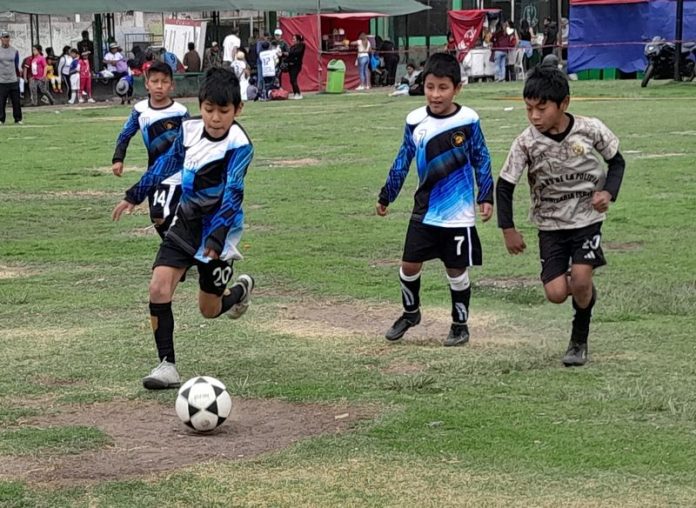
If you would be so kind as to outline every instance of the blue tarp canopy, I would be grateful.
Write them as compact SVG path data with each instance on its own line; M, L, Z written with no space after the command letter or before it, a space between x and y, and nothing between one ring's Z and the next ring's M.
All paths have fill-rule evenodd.
M645 43L654 37L659 36L671 41L675 39L676 13L676 2L672 0L646 0L642 1L610 0L577 0L571 2L569 18L570 24L568 47L568 71L575 72L590 69L617 68L624 72L644 71L647 63L643 53ZM696 41L696 0L684 0L683 41Z

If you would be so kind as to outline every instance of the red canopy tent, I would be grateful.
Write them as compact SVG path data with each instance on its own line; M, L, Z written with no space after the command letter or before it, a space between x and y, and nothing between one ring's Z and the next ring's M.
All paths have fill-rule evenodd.
M350 50L340 51L322 51L322 35L331 35L335 29L343 29L345 33L344 37L350 41L356 41L361 32L369 33L369 23L372 18L385 16L384 14L370 12L348 13L312 15L304 15L286 18L280 18L280 26L283 32L283 38L288 44L292 44L292 39L295 34L301 34L304 38L306 46L302 70L297 81L302 91L317 91L323 89L326 79L326 71L329 61L333 59L342 59L346 65L345 88L351 88L357 87L359 83L358 70L355 64L357 54L355 46L350 46Z
M460 62L465 58L467 53L474 47L479 38L487 16L490 14L498 14L502 11L499 9L481 9L477 10L464 10L448 11L449 24L457 46L457 57Z

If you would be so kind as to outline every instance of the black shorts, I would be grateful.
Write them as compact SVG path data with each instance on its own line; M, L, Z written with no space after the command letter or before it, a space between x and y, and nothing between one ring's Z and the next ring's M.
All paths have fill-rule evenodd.
M212 260L207 263L203 263L185 251L185 250L169 237L165 237L160 246L155 261L153 265L153 269L158 266L167 266L177 268L187 268L196 265L199 273L199 286L202 292L222 296L233 273L232 262L217 260Z
M566 273L572 264L583 264L597 267L605 265L606 261L601 246L601 230L602 222L598 222L579 229L548 231L539 231L539 246L541 265L541 280L545 284Z
M406 262L420 263L433 259L441 259L447 268L465 268L469 266L477 266L482 264L482 253L481 244L475 227L449 228L428 225L415 221L410 221L406 236L402 260Z
M164 221L160 224L156 224L156 229L162 238L171 224L176 212L182 192L182 187L178 184L172 184L160 183L148 196L148 201L151 221L154 223L157 221Z

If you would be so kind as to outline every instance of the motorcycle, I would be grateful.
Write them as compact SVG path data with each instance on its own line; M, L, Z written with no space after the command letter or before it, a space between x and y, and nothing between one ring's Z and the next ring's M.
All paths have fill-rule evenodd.
M646 87L650 79L671 79L674 75L674 69L676 48L675 44L671 43L660 37L654 37L651 41L647 43L644 49L644 53L648 62L641 85L641 87ZM696 43L692 42L682 43L680 59L680 80L692 81L696 75Z

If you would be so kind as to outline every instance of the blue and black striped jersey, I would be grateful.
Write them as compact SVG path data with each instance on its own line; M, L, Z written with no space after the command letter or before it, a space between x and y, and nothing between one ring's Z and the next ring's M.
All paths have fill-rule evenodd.
M182 172L182 193L176 215L167 235L191 255L204 262L209 261L204 255L205 248L212 248L223 260L238 259L242 257L236 247L243 229L244 215L242 204L244 192L244 178L253 156L253 147L249 138L238 123L233 124L226 136L215 140L207 134L202 119L192 119L183 122L181 132L168 152L157 160L151 169L144 174L139 182L126 192L126 200L135 204L141 203L152 189L164 180L180 171Z
M410 113L407 118L403 142L379 196L379 202L386 206L396 199L408 174L412 160L416 159L419 182L414 198L412 220L439 227L469 227L475 225L475 203L493 202L493 184L490 155L481 129L478 114L471 109L457 105L456 111L450 115L438 116L431 113L427 107L422 107ZM474 180L479 190L475 198Z
M148 168L152 166L157 158L167 152L179 133L182 121L189 117L186 107L174 101L168 106L161 108L152 107L148 99L136 103L117 139L116 146L112 162L123 162L130 140L140 130L148 155Z

